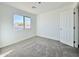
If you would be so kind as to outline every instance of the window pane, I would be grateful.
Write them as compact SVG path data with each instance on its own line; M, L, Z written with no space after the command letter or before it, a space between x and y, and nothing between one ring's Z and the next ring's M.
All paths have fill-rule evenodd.
M31 27L31 18L27 17L25 17L25 29L30 29Z
M22 30L24 26L23 25L23 16L18 15L14 15L14 26L15 30Z

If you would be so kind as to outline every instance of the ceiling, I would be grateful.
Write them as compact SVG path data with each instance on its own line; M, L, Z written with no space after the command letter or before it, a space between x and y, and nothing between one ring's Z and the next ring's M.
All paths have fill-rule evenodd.
M36 2L4 2L4 3L19 9L26 11L31 13L38 14L49 11L59 8L64 7L68 5L72 5L74 3L72 2L41 2L41 4L40 4ZM36 8L32 8L32 6L38 7Z

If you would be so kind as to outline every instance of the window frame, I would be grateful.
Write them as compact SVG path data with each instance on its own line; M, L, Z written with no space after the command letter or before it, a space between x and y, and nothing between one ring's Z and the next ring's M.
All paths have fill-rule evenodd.
M31 17L25 16L23 16L24 28L24 29L29 30L27 29L31 29L32 20ZM30 18L30 28L25 28L25 22L26 24L25 20L25 17Z
M13 22L14 28L16 31L20 31L18 30L20 29L16 29L15 26L15 21L14 23L15 19L15 16L17 15L18 16L22 16L23 20L22 18L23 24L23 28L21 29L20 30L28 30L29 29L30 30L32 28L31 23L32 25L32 21L31 17L21 15L17 14L16 14L14 15L13 16ZM25 22L26 24L25 20L25 17L30 18L30 28L25 28Z

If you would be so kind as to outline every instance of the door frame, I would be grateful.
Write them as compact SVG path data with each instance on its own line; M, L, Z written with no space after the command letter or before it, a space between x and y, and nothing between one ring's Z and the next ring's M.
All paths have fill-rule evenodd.
M73 46L74 48L78 48L78 43L79 45L78 40L79 42L78 37L78 31L79 33L78 28L79 28L78 23L78 8L76 8L78 7L74 8L73 15L73 22L74 20L73 24L73 28L74 34L73 35L74 39L73 42Z

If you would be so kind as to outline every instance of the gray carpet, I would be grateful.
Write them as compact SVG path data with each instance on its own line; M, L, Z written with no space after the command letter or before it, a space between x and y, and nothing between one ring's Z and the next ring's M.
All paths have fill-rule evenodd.
M28 39L21 42L15 44L1 49L1 53L4 53L5 52L13 49L13 51L7 55L5 56L8 57L78 57L79 55L79 49L74 48L69 46L57 41L50 39L38 37L34 37L29 39Z

